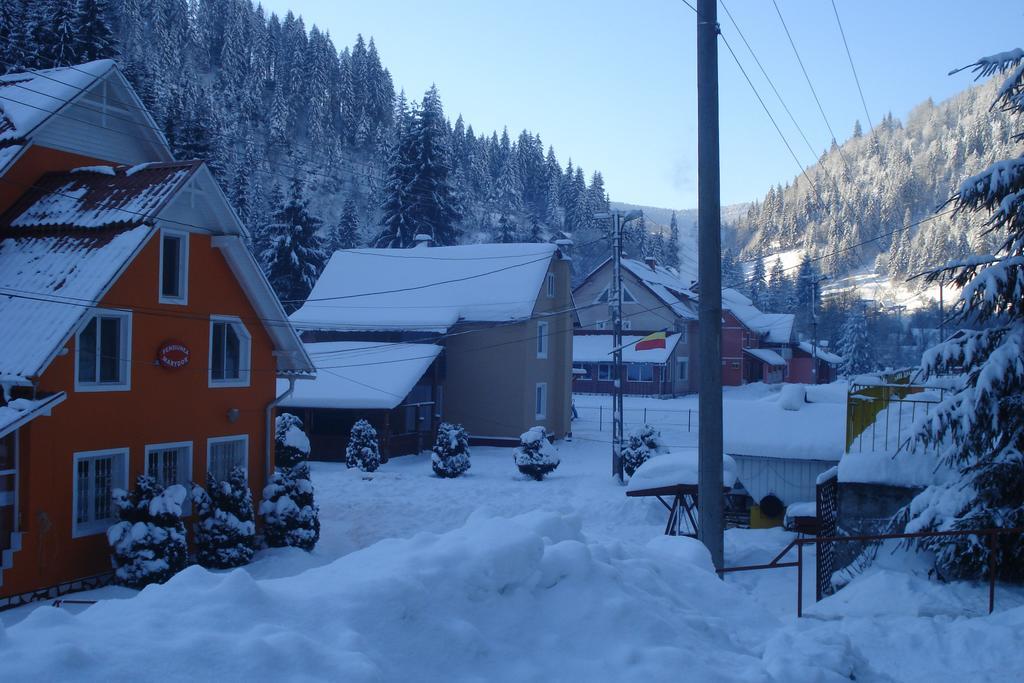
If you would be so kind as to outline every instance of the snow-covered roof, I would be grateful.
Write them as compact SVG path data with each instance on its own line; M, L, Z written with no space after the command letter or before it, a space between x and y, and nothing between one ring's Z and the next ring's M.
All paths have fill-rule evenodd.
M85 167L66 172L48 173L36 182L3 216L0 227L15 230L35 228L89 229L130 226L153 221L171 198L201 166L201 161L147 164L143 167L111 166Z
M751 330L765 336L766 341L773 343L785 344L791 341L795 317L793 314L765 313L754 306L751 300L736 290L727 288L722 290L722 304L724 309L731 311L741 323Z
M358 249L338 251L332 256L304 305L291 316L292 323L302 329L444 331L459 321L503 322L527 319L531 316L551 261L557 252L555 244L485 244L413 249Z
M786 360L779 354L773 350L761 348L743 348L744 352L771 366L786 366Z
M66 392L59 392L55 394L34 400L21 398L15 399L4 405L0 405L0 437L4 436L35 418L40 416L49 415L52 409L64 401L67 397Z
M19 155L25 149L25 144L11 143L0 146L0 176L4 175Z
M689 288L693 281L685 281L673 270L656 264L653 268L646 262L627 258L622 260L622 266L641 281L664 303L678 316L685 319L696 320L697 316L692 303L696 299Z
M347 341L311 343L304 345L317 370L316 380L296 383L294 393L279 405L286 408L381 409L391 409L401 404L443 348L433 344L393 343ZM278 394L287 389L287 382L278 380Z
M94 82L116 68L114 60L104 59L68 67L8 74L0 77L0 142L25 139L33 130L85 90Z
M140 226L111 235L107 232L84 235L53 234L0 239L0 342L0 381L22 383L42 372L57 349L64 342L86 310L83 306L97 301L120 270L146 242L153 228Z
M816 350L810 342L799 342L799 349L809 355L814 356L816 351L817 358L833 365L838 365L843 362L843 358L826 350L819 346Z
M646 461L634 472L626 487L627 492L668 487L680 485L694 486L698 485L698 449L694 447L672 449L669 453L653 456ZM723 486L730 489L737 481L737 466L735 460L727 454L723 454Z
M573 335L573 362L612 362L613 337L609 335ZM666 337L666 347L639 351L635 351L635 343L642 339L642 336L623 336L623 344L628 344L623 350L623 362L630 363L648 363L663 364L667 362L679 341L681 334L671 334Z

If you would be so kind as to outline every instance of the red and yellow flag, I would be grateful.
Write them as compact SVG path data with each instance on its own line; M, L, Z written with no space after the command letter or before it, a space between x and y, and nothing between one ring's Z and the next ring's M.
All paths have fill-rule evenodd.
M661 331L650 334L636 342L633 350L638 351L657 349L665 349L667 336L666 331Z

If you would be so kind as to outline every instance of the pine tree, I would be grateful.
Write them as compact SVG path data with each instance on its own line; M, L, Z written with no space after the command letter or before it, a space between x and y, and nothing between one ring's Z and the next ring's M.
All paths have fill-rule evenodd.
M360 243L359 232L359 222L355 203L350 197L345 203L339 222L331 232L328 241L328 250L330 255L339 250L353 249L358 247Z
M255 549L255 512L245 469L235 466L231 471L227 479L220 481L208 474L206 490L196 484L192 488L192 496L198 516L195 528L196 560L204 567L222 569L242 566L251 562Z
M755 259L752 274L747 286L747 290L750 298L754 306L758 308L766 308L768 301L768 294L767 290L768 284L766 278L764 263L762 258Z
M670 221L670 226L669 237L665 246L664 262L667 267L674 269L678 271L681 263L680 258L680 251L681 247L680 240L680 232L677 219L676 212L673 211Z
M864 306L860 304L854 306L848 313L840 332L840 336L837 346L838 354L844 359L840 370L844 374L850 376L871 371L877 367L877 363L871 337L868 332L868 326Z
M436 475L443 478L454 478L460 476L470 469L469 437L462 425L442 423L438 429L432 457L432 468Z
M318 542L320 533L319 508L315 501L308 461L310 449L308 438L302 429L302 423L297 416L285 413L275 418L275 469L268 484L264 488L259 510L263 520L264 540L269 547L296 547L310 552Z
M39 22L37 62L41 68L51 68L71 65L77 62L74 48L76 43L77 0L48 0L45 5L45 16L37 16L35 21Z
M1009 528L1024 526L1024 333L1024 309L1020 306L1024 277L1024 156L1018 153L961 182L951 200L959 213L986 213L983 232L1002 241L993 261L944 267L930 276L932 282L944 277L962 290L955 311L962 322L981 329L963 329L927 352L921 360L926 377L953 373L959 379L915 437L917 447L934 449L943 463L960 475L950 483L933 485L917 496L906 511L907 530ZM1024 581L1024 545L1016 535L996 537L996 558L989 557L989 545L972 536L925 538L918 545L933 553L937 573L946 578L980 578L987 575L990 558L1003 580ZM1018 50L982 59L972 66L979 79L1002 73L1004 80L997 92L996 105L1018 116L1024 111L1024 55ZM1023 134L1018 118L1014 134Z
M108 0L79 0L75 22L75 34L74 53L78 62L86 62L101 59L113 58L117 56L117 50L115 44L115 38L112 29L112 15Z
M186 488L177 484L164 488L152 477L143 475L137 478L136 486L130 493L118 488L112 492L119 520L107 530L107 539L111 548L115 579L119 584L134 588L141 588L152 583L163 583L187 565L187 545L185 528L181 518L183 503L187 495Z
M354 425L351 430L350 437L346 450L346 465L350 468L357 467L366 472L374 472L382 462L376 430L366 420L360 419Z
M288 312L296 310L308 295L324 266L325 258L323 241L318 232L322 221L310 213L301 180L296 176L292 181L289 201L273 216L273 223L267 228L269 235L269 244L262 258L268 278Z
M791 289L791 282L786 276L781 258L777 258L773 265L768 278L768 309L773 312L790 312L794 298Z

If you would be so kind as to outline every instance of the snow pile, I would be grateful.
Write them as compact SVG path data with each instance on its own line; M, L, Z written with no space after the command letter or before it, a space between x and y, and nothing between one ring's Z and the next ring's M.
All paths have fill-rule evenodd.
M692 448L675 450L648 460L635 471L627 486L627 491L631 491L681 485L698 485L698 449ZM735 460L728 455L723 455L723 485L727 488L731 488L737 480L737 466Z
M806 393L804 386L800 384L786 384L781 389L778 401L779 405L783 410L790 411L798 411L804 406Z
M845 450L845 433L846 411L845 403L821 402L805 403L797 410L780 410L780 393L770 393L756 400L736 400L737 396L728 393L723 403L724 419L724 442L726 451L730 454L793 459L824 460L839 460ZM799 385L784 385L782 392L790 387Z

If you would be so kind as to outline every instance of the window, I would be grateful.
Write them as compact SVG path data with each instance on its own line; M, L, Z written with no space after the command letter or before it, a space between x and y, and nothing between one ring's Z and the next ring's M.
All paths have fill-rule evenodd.
M0 438L0 552L10 548L11 536L17 529L17 493L18 489L16 445L17 429Z
M183 304L187 303L188 242L188 232L161 230L160 263L160 292L159 303Z
M584 380L590 380L590 367L588 364L581 362L573 362L574 377Z
M248 457L248 435L210 438L207 443L207 474L218 480L227 479L233 467L239 466L248 471L247 463Z
M544 359L548 358L548 335L549 323L540 320L537 325L537 337L536 354L537 358Z
M106 311L92 315L76 335L76 391L126 390L130 388L130 357L131 313L122 311Z
M688 381L688 358L678 358L677 361L677 367L678 373L677 379L680 381Z
M596 300L599 303L607 303L612 300L611 291L611 286L605 288ZM636 299L624 285L622 297L624 303L637 303Z
M211 324L209 374L209 386L249 386L251 338L246 329L239 319L226 317L212 317Z
M625 330L631 330L631 320L625 319L622 322L622 329Z
M537 383L535 391L535 419L546 419L547 397L547 383Z
M556 277L554 273L548 273L546 279L546 290L548 298L554 298L556 294Z
M687 327L685 323L680 325L678 329L679 337L678 343L683 344L687 344Z
M607 321L603 320L597 322L596 326L598 330L603 330L607 328Z
M598 379L601 381L609 381L613 380L612 364L604 363L598 364Z
M151 445L146 447L145 474L151 476L160 484L165 487L176 484L183 485L188 492L192 478L192 442L187 442Z
M631 363L627 365L627 380L634 382L653 382L653 364L647 363Z
M128 449L116 449L112 450L74 453L73 516L73 537L80 537L104 532L115 521L116 513L112 497L114 488L125 488L127 479Z

